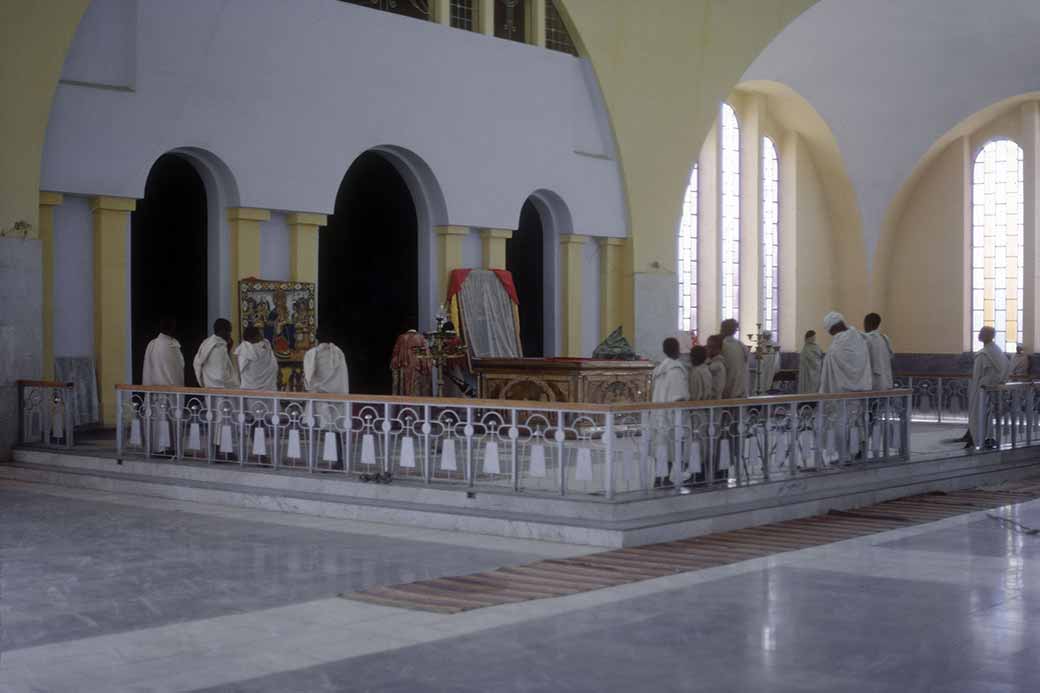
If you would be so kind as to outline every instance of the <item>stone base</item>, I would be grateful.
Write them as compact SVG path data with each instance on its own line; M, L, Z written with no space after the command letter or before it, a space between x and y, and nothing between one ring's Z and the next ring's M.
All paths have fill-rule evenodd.
M749 487L679 493L668 491L632 495L610 503L601 497L538 497L495 490L434 487L404 480L390 485L366 484L337 475L271 471L224 465L135 460L19 448L10 463L0 465L0 478L94 489L104 491L373 522L606 547L636 546L821 514L833 509L848 509L930 491L949 491L1040 475L1039 449L1021 449L907 463L867 465L847 470L807 475Z

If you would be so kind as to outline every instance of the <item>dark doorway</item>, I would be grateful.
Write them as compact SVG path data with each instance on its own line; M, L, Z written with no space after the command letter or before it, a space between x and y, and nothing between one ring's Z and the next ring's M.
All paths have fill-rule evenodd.
M525 357L542 357L544 353L544 335L543 314L544 292L543 284L544 272L544 256L543 229L540 215L534 204L529 200L522 206L518 229L506 243L506 268L512 273L519 300L519 314L522 350Z
M183 156L167 154L159 158L150 170L146 183L144 199L139 200L131 217L131 300L133 376L135 384L141 382L143 358L148 342L157 335L160 317L168 315L177 320L177 338L181 344L186 364L185 385L197 386L191 363L198 346L207 337L207 198L204 183L192 164Z
M392 383L390 363L395 338L408 327L418 328L418 231L415 205L405 182L387 159L375 152L366 152L357 158L347 172L338 191L333 214L319 236L319 323L332 332L332 338L346 352L351 392L389 395Z

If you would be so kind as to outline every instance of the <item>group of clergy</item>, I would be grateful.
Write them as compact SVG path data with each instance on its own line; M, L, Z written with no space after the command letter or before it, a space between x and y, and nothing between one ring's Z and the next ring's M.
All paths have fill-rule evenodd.
M213 333L200 346L193 360L193 369L199 385L204 388L278 392L279 365L271 346L258 327L250 326L244 330L242 342L234 349L230 321L220 318L213 323ZM349 393L349 379L346 361L343 351L329 340L321 326L315 332L315 345L304 354L303 365L304 385L307 392L345 394ZM142 385L183 387L185 362L180 344L173 335L176 330L176 322L170 318L160 320L159 335L148 344L144 357Z

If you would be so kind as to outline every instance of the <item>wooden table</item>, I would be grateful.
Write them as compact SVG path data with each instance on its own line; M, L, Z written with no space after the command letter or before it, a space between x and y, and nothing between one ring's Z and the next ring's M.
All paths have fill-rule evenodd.
M649 401L651 394L651 378L654 365L651 361L623 361L570 358L525 358L521 359L475 359L471 365L478 378L479 397L483 399L501 399L550 402L616 403Z

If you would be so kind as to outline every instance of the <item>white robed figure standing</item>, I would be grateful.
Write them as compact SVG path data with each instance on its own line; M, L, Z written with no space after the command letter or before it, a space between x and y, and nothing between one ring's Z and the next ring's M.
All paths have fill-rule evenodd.
M148 343L144 357L142 373L142 384L148 386L161 386L184 387L184 371L185 363L180 343L172 336L176 329L176 322L171 318L165 317L160 320L159 335Z
M349 394L349 379L347 365L343 351L329 340L327 335L323 328L319 327L315 334L316 345L305 353L303 364L305 388L307 392L341 394Z
M666 403L688 401L690 397L688 370L679 358L680 354L679 343L675 338L666 338L662 346L665 357L654 369L652 377L652 403ZM655 460L655 486L673 486L668 472L672 467L671 454L674 438L672 429L675 421L675 412L671 410L659 410L652 414L653 443L654 447L652 453Z
M867 341L870 357L872 377L872 390L878 391L893 389L892 361L894 353L890 338L886 335L880 332L881 316L876 313L871 313L864 317L865 336Z
M867 341L863 334L854 328L847 326L844 316L837 312L829 312L824 319L824 326L832 336L831 346L823 360L819 393L841 393L870 391L872 387L872 378L871 365Z
M978 339L984 346L975 354L969 400L969 432L966 438L966 448L973 447L978 440L984 447L992 445L990 438L985 438L986 428L985 424L988 414L984 410L985 388L1006 384L1010 368L1010 364L1003 350L993 341L996 333L994 327L984 326L979 330Z
M827 394L871 391L872 375L868 344L862 333L846 324L844 316L837 312L831 312L826 315L823 322L832 339L831 345L823 360L819 393ZM853 449L857 458L861 456L867 433L862 423L863 410L861 404L854 401L843 405L839 402L826 402L824 410L829 426L821 433L826 435L821 442L824 460L832 463L849 460L849 454Z
M262 335L259 329L255 326L251 326L245 329L242 341L235 350L235 354L241 379L241 388L248 390L277 391L279 367L270 344Z
M1016 354L1012 357L1010 375L1007 377L1011 380L1025 380L1029 378L1030 370L1030 362L1029 355L1025 353L1023 346L1019 345L1016 350Z
M798 384L798 394L819 393L822 364L825 355L816 342L816 334L815 330L808 330L804 336L805 341L799 357Z
M200 346L194 358L193 365L196 376L200 386L205 388L228 389L236 389L240 385L238 372L231 358L230 352L231 336L231 324L227 319L219 318L214 323L213 328L214 334L207 338Z
M721 351L726 368L726 383L720 398L727 399L735 399L747 397L748 391L748 349L739 340L737 335L739 327L738 321L734 319L727 319L722 322L720 330L723 340Z
M773 340L772 331L762 331L764 353L759 356L757 367L755 394L766 394L771 388L776 374L780 365L780 354Z

